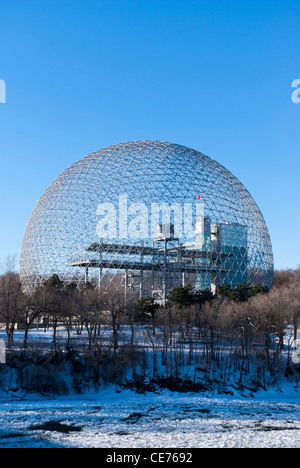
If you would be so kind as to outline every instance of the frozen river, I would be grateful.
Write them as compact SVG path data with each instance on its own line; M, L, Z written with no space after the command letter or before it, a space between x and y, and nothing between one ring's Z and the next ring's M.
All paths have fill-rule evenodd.
M232 447L241 448L248 447L259 448L300 447L300 401L294 398L289 400L263 400L249 398L237 399L233 397L219 398L212 398L191 394L183 394L163 392L159 395L154 394L138 395L130 391L119 393L108 391L99 392L96 396L82 397L69 397L54 399L47 397L30 398L25 400L0 398L0 448L22 447L39 448L63 447L91 448L95 447L112 448L171 448Z

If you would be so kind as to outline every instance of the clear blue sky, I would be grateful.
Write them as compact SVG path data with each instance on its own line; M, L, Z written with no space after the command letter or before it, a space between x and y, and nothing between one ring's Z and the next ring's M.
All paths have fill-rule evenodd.
M67 167L90 152L115 143L141 139L164 140L192 147L214 158L237 176L250 192L261 209L270 231L276 268L296 268L300 263L300 105L291 102L292 81L300 77L300 0L214 0L0 0L0 79L6 80L7 102L0 105L0 263L9 254L19 254L24 231L31 212L39 198L51 182Z

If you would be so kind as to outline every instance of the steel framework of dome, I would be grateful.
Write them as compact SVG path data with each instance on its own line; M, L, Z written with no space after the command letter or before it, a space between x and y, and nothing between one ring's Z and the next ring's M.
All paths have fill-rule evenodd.
M39 285L55 273L66 282L79 282L96 281L99 285L114 278L116 274L123 278L125 291L138 288L140 296L151 296L164 303L169 291L175 286L190 283L196 290L213 289L227 282L233 287L241 283L262 284L271 289L273 278L273 254L268 230L259 208L245 187L225 168L209 157L195 150L180 145L156 141L136 141L111 146L93 153L81 159L66 170L53 182L40 199L31 216L24 235L20 263L20 273L25 289L29 290Z

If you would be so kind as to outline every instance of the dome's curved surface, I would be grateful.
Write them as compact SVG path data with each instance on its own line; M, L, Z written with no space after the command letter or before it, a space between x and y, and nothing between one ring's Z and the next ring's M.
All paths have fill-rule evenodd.
M28 289L55 274L67 281L87 281L87 271L90 279L97 276L102 281L116 273L125 273L126 288L137 282L142 294L154 294L160 290L166 293L169 287L182 282L193 281L196 289L214 288L220 284L229 283L233 286L244 281L254 284L261 283L271 288L273 278L273 257L269 233L259 208L245 187L225 168L209 157L187 147L159 141L138 141L113 145L95 152L81 159L66 170L53 182L40 199L31 216L24 235L20 263L21 279Z

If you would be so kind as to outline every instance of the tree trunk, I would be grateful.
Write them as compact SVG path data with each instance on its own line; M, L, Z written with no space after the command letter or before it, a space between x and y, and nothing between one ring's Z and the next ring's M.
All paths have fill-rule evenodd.
M54 319L53 322L53 342L56 349L56 341L57 325L57 319Z
M29 330L29 324L26 324L24 334L23 345L23 349L26 349L27 347L28 332Z

